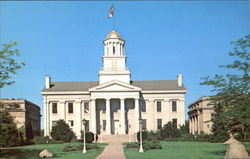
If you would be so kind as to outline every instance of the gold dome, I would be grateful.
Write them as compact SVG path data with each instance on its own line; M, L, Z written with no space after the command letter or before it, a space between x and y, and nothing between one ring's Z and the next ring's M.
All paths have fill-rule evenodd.
M106 37L106 39L111 39L109 38L113 39L111 38L117 38L122 39L121 35L117 32L114 30L113 31L109 33Z

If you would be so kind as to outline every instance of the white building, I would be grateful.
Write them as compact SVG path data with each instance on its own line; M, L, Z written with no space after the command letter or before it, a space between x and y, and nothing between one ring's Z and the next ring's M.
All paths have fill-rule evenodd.
M43 96L44 108L44 127L45 135L50 135L50 131L57 120L62 119L68 123L79 139L80 137L80 132L83 128L82 120L86 118L87 122L86 129L98 134L133 134L139 131L139 118L143 118L143 129L156 131L165 125L168 121L173 121L177 127L185 123L185 97L186 89L183 85L182 79L182 75L178 75L176 80L168 80L136 81L131 81L131 74L129 70L126 66L126 58L124 50L125 42L117 31L113 31L109 33L104 41L104 55L102 56L103 66L99 72L99 81L81 82L52 82L50 76L45 76L45 87L41 92Z

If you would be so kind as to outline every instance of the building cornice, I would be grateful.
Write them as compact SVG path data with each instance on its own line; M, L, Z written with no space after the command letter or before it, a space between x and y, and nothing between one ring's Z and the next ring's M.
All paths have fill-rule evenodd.
M43 95L88 95L91 93L88 91L51 91L47 92L43 91L40 93Z
M186 90L152 90L142 91L144 90L140 91L143 93L141 94L157 94L166 93L170 94L173 93L173 94L177 93L181 93L185 94L186 92Z

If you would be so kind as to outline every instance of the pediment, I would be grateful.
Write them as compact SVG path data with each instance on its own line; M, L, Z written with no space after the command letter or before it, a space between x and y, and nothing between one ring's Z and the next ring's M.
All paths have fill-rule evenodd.
M141 88L125 83L117 80L115 80L105 83L102 84L91 88L90 87L89 91L141 91Z

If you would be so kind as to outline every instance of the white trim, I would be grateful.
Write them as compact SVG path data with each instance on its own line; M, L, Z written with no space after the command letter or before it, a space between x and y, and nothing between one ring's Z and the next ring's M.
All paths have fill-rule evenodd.
M141 92L146 94L155 93L186 93L186 90L162 90L160 91L156 90L152 90L144 91L142 90Z
M90 92L88 91L58 91L48 92L42 91L41 94L44 95L49 94L56 95L61 94L65 95L72 94L88 94L89 96Z
M108 82L107 82L97 86L90 88L89 89L90 92L136 92L141 91L141 88L125 83L117 80L113 80ZM112 85L113 85L116 84L125 88L130 89L128 90L102 90L103 88L107 88Z

